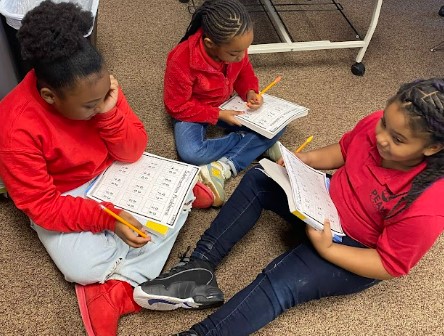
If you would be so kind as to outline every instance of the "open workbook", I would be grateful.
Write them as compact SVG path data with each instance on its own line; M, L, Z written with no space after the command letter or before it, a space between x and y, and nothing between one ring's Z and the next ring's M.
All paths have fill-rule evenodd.
M251 129L267 138L271 139L293 120L308 115L308 109L302 106L268 94L263 94L263 104L258 110L252 110L247 107L246 102L242 100L238 95L234 96L220 106L220 109L242 111L246 113L238 116L237 117L243 125Z
M289 208L292 213L311 226L316 229L322 230L325 219L329 219L331 227L332 233L339 236L345 235L341 227L340 220L337 211L328 191L329 180L325 173L314 169L304 163L285 147L280 145L285 167L283 167L267 159L263 159L259 161L266 173L282 187L287 196Z
M111 202L117 207L128 211L138 220L147 227L150 232L164 237L175 225L186 200L187 195L197 182L199 167L154 155L145 152L137 162L128 164L119 162L115 162L100 175L89 188L86 196L99 202L104 201Z

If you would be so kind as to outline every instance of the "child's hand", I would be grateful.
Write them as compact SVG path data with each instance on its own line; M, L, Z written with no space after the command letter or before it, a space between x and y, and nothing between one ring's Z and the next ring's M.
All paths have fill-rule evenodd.
M105 113L109 111L114 108L117 102L118 96L118 82L114 77L113 75L110 75L110 88L101 107L101 109L100 113Z
M147 239L137 235L132 229L118 221L116 221L115 228L114 232L126 243L130 246L135 248L139 248L143 246L150 241L151 241L151 237L147 234ZM119 215L121 217L137 228L141 231L146 233L145 227L139 222L129 213L125 211L121 211Z
M313 228L307 224L306 229L307 234L311 242L317 251L321 256L324 256L326 252L333 244L332 237L332 233L330 227L330 223L327 218L324 222L324 227L322 231L317 230Z
M225 122L230 125L237 126L242 126L241 122L236 118L234 117L241 114L244 113L240 111L228 110L220 110L219 113L219 120L221 120Z
M249 90L247 94L247 105L249 109L255 110L259 108L263 103L263 99L262 95L259 94L252 90Z

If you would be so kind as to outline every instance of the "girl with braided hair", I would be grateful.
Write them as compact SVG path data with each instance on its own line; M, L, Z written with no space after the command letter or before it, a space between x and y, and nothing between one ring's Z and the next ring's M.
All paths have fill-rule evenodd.
M176 146L179 156L183 161L201 166L201 179L212 189L214 196L213 206L221 206L225 200L224 181L249 166L258 156L264 153L275 160L279 158L278 146L273 146L284 131L282 131L272 139L268 139L244 127L235 116L242 112L220 109L219 106L235 92L243 99L249 103L250 108L257 109L262 105L262 97L258 93L258 81L248 57L247 50L253 40L253 27L251 19L243 5L236 0L206 0L195 12L185 35L180 42L168 55L164 83L164 101L166 109L173 119ZM210 139L205 136L209 125L217 125L230 132L224 136Z
M217 285L214 270L235 244L255 225L264 209L271 210L293 225L301 234L302 242L272 261L252 283L236 294L216 311L187 331L177 334L198 336L209 335L228 336L248 335L259 329L290 308L302 303L324 297L351 294L364 290L383 280L406 275L432 246L444 229L444 208L435 201L444 198L444 78L417 81L404 85L388 102L384 110L375 112L364 118L336 144L296 155L307 164L317 169L337 169L331 178L330 194L339 214L345 235L341 241L333 241L329 221L325 221L324 230L318 231L308 226L290 213L285 192L259 168L252 169L246 173L239 185L197 244L190 258L162 275L137 287L134 292L136 301L145 308L166 310L180 308L194 309L217 306L223 304L223 294Z
M141 309L133 300L133 287L159 274L168 256L176 237L188 214L184 210L173 234L158 244L150 243L151 238L138 236L130 229L104 212L96 201L84 198L91 181L115 161L133 162L139 159L147 145L147 135L142 123L130 107L116 80L108 71L100 54L85 37L93 23L92 14L71 3L45 1L24 16L18 35L24 59L30 62L33 68L16 88L0 102L0 174L15 205L30 217L32 226L51 257L67 281L76 283L76 291L83 320L89 335L115 335L120 315L137 311ZM144 227L130 214L104 202L105 206L125 219L141 231Z

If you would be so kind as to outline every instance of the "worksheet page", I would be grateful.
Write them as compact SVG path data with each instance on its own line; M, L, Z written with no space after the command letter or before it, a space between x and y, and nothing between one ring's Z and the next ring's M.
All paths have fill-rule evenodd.
M331 228L338 232L342 232L338 214L334 204L330 197L326 184L326 177L325 173L312 168L301 161L288 149L281 145L281 150L290 181L292 189L295 204L300 211L323 225L325 219L330 219Z
M199 167L153 155L145 152L138 161L130 164L115 162L102 174L98 178L87 194L88 197L101 201L111 202L118 207L156 222L173 227L182 208L188 193L195 183L199 171Z
M245 111L245 113L236 117L240 119L248 121L252 124L269 132L274 133L282 128L282 126L287 124L299 114L302 116L308 114L308 109L304 107L277 97L266 94L263 94L263 104L258 110L252 110L248 108L246 102L242 100L239 96L234 96L220 107L227 110Z

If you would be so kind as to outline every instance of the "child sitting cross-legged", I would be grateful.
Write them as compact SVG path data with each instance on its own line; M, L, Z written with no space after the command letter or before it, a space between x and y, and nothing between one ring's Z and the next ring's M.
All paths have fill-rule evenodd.
M157 276L163 267L180 229L186 220L189 210L184 209L174 229L165 239L152 243L157 238L139 236L132 230L104 212L96 201L84 197L90 182L115 161L130 163L139 159L147 145L147 136L144 126L129 105L117 81L108 71L101 55L85 37L93 23L92 14L69 2L56 3L45 1L24 16L18 35L24 59L30 62L32 69L26 76L0 103L0 176L12 200L31 220L31 225L54 262L67 281L75 283L82 317L89 335L108 336L116 334L119 316L141 310L133 299L133 287ZM196 197L193 206L210 207L214 201L211 190L199 183L188 196L188 203ZM119 210L110 203L101 203L143 232L145 228L128 212Z
M180 42L168 55L164 81L164 100L167 111L173 119L175 143L179 156L183 161L201 166L201 179L214 193L214 206L221 206L225 200L224 184L226 180L248 167L257 157L263 154L276 161L280 156L279 147L276 143L285 130L280 131L274 138L268 139L242 126L236 116L242 112L231 110L223 110L218 107L235 92L248 103L252 110L259 108L263 102L262 96L258 93L258 81L246 52L253 40L253 24L245 7L237 0L206 0L195 12L185 35ZM206 134L209 127L215 125L221 127L229 133L221 137L208 138Z

